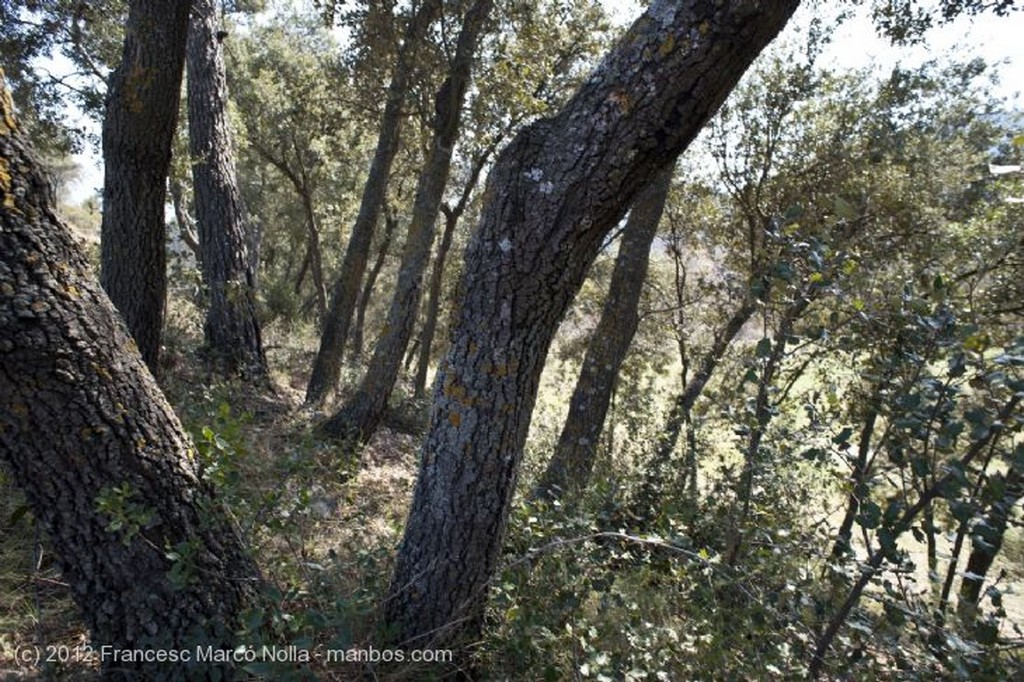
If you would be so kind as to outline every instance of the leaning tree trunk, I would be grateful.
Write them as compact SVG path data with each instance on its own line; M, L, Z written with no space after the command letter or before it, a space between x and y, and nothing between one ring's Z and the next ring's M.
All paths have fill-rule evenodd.
M553 335L607 235L643 187L680 154L719 107L751 62L779 31L799 4L798 0L700 2L655 0L558 116L531 124L503 151L489 176L480 224L468 247L449 349L436 378L429 431L422 449L419 477L386 608L386 626L404 646L458 645L474 638L481 630L487 586L494 576L543 364Z
M368 441L384 416L388 401L397 379L420 305L423 277L429 260L442 197L449 175L453 150L459 130L464 97L469 84L476 48L493 4L492 0L477 0L466 13L448 76L436 94L433 144L418 180L412 217L405 242L397 283L386 320L365 375L353 399L323 425L324 431L333 435L353 438L363 442Z
M388 91L377 146L364 189L358 214L350 237L341 268L341 275L334 285L327 315L324 319L320 343L306 392L306 403L311 404L320 403L334 390L339 380L345 345L372 243L374 230L381 212L391 166L399 146L404 100L407 94L417 52L428 28L440 11L441 0L423 0L407 27Z
M639 197L632 209L622 240L601 318L591 338L571 400L568 414L553 456L540 480L535 494L549 499L578 496L587 485L597 452L597 447L616 380L639 323L638 307L648 266L650 251L664 208L672 178L672 166L667 166Z
M186 41L190 3L173 0L132 1L129 7L122 63L111 76L107 94L103 131L104 189L101 234L101 283L124 320L149 369L157 373L166 296L166 266L164 214L165 190L171 155L171 143L176 125Z
M91 631L94 647L107 644L119 649L181 649L201 643L230 648L240 612L253 601L258 574L228 518L199 477L192 446L129 337L127 328L93 277L86 260L67 229L54 214L52 189L28 152L12 118L9 99L0 99L0 362L0 457L13 473L40 524L48 534L64 575ZM172 673L167 667L106 661L127 679L159 679ZM191 679L205 679L211 671L182 668Z
M227 82L220 41L217 36L215 0L195 0L190 23L186 61L188 74L188 115L191 162L195 194L194 200L199 232L202 274L208 298L208 308L204 326L205 350L217 371L227 375L240 375L249 379L262 379L268 373L256 311L255 274L248 251L247 238L248 220L236 177L227 106Z

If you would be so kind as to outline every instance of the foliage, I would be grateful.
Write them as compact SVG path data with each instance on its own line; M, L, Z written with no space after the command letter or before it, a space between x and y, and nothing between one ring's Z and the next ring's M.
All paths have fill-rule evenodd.
M125 4L119 0L83 3L66 0L35 0L21 4L5 0L0 5L0 57L21 121L26 127L35 146L49 156L59 156L81 147L84 132L66 123L64 109L69 99L89 116L97 119L102 115L105 78L119 59L124 20ZM45 59L68 62L71 72L62 75L62 64L39 65Z
M1021 434L1024 355L1022 230L1021 121L988 93L989 66L936 60L883 75L826 68L816 58L828 37L819 25L806 39L766 54L683 160L652 259L635 343L620 374L591 489L574 505L520 501L513 505L501 572L490 586L487 633L475 653L480 675L496 679L764 679L814 676L852 680L1011 679L1021 671L1023 534L1011 483L1024 469ZM224 20L240 180L260 233L259 287L279 393L268 396L206 376L194 351L199 339L198 272L187 257L175 263L164 385L192 437L204 483L231 512L262 567L269 588L240 628L245 643L319 651L371 646L383 640L377 621L413 484L417 442L385 429L355 468L354 453L320 437L310 426L319 416L294 404L314 347L317 301L310 256L317 233L325 280L333 281L369 160L383 93L409 5L355 1L334 7L335 32L296 9L248 7L258 13ZM613 31L597 3L554 0L504 4L483 50L447 195L454 206L478 158L488 158L524 123L550 114L569 96ZM0 3L0 54L28 120L59 157L71 140L54 125L68 92L24 65L54 49L102 74L116 55L118 4L39 2L22 7ZM10 659L13 642L30 640L34 618L66 640L78 637L54 566L37 563L32 517L16 497L6 495L1 505L0 666ZM519 490L530 490L567 417L567 395L606 292L613 261L611 243L595 264L553 346L533 418ZM390 184L388 208L404 227L440 74L463 3L446 3L445 19L432 32L410 92L408 132ZM879 25L898 40L917 41L928 25L985 8L1009 12L1011 2L943 2L932 15L901 2L873 3ZM106 485L94 503L125 542L158 526L160 511L142 505L128 482ZM364 674L421 680L439 670L258 662L244 672L270 679L345 679ZM746 303L750 308L667 449L673 402L694 380ZM973 604L961 596L969 553L1002 544ZM163 548L172 580L182 588L197 580L192 544ZM461 253L479 208L470 200L451 253ZM1003 531L988 520L997 503L1010 499L1013 511ZM388 257L377 288L387 297L396 259ZM455 261L447 268L443 310L454 298ZM378 296L371 303L367 331L381 315ZM98 109L100 89L78 94ZM94 219L94 206L74 213L84 224Z

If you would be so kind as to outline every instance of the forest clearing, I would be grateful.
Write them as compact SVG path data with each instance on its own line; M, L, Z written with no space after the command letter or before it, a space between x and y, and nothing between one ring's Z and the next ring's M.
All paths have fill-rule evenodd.
M995 64L968 49L929 49L939 32L983 25L1024 27L1013 0L675 2L423 0L0 2L0 678L70 680L1008 680L1024 678L1024 159L1024 111L1014 83L1022 63ZM851 24L892 54L882 63L847 64ZM90 150L102 157L102 179L82 164Z

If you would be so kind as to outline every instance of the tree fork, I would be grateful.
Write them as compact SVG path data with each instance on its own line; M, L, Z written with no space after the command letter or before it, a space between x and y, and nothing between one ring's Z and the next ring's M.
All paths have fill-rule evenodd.
M449 176L452 155L460 126L462 109L478 44L493 5L493 0L477 0L466 13L448 75L436 94L432 144L417 183L413 212L404 246L397 282L386 319L365 375L355 395L348 404L323 425L323 431L335 436L353 437L363 442L369 440L383 418L390 395L395 385L420 304L423 280L433 243L434 229L440 210L441 199Z

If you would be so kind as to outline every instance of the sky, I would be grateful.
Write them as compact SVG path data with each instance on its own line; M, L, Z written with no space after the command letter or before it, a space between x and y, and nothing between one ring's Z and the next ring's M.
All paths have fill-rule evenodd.
M895 47L886 39L878 36L864 7L860 12L840 26L831 44L820 59L820 64L838 68L858 69L873 66L881 72L887 72L897 65L912 67L930 59L946 55L956 55L963 59L981 56L989 63L1006 62L1000 69L1001 81L995 92L1008 100L1008 108L1024 109L1020 94L1024 87L1024 10L1003 18L988 14L977 17L961 17L949 24L932 29L927 35L924 44L913 47ZM78 180L69 187L69 200L75 204L94 195L103 183L99 157L95 150L88 149L76 157L81 169ZM634 0L602 0L616 23L627 24L641 12L640 5ZM804 3L785 31L783 36L807 25L814 12L828 14L837 3ZM824 20L834 22L834 16Z

